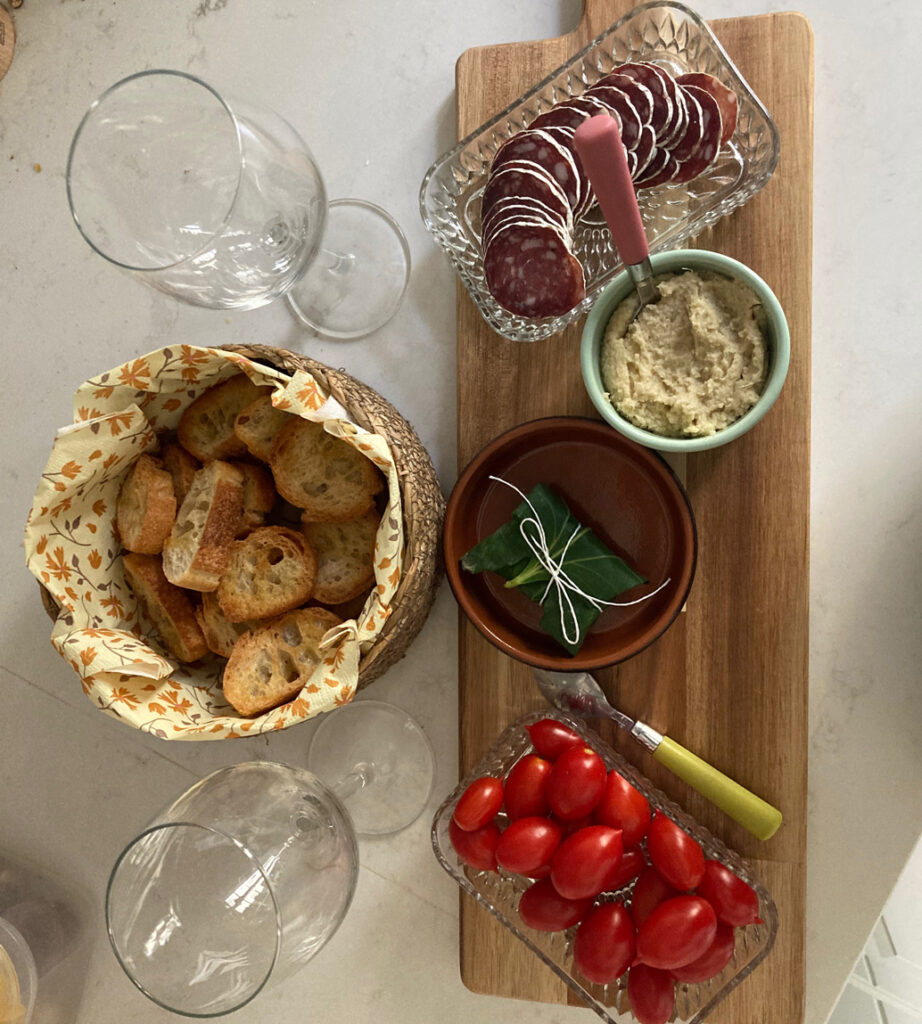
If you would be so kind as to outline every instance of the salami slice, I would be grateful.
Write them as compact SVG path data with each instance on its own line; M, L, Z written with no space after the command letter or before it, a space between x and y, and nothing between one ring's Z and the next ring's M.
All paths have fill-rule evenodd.
M563 315L580 303L585 296L585 285L582 266L553 228L531 224L510 226L494 236L484 256L484 274L488 288L498 303L512 313L531 318L539 318Z
M667 167L672 156L667 149L656 147L646 168L633 179L636 188L649 187L648 183L656 179Z
M680 167L679 163L669 150L663 150L666 155L666 159L662 167L657 173L650 175L648 171L645 176L644 180L635 182L638 188L652 188L673 180Z
M701 107L693 94L681 87L685 100L688 118L685 130L680 139L672 146L671 151L674 157L680 162L689 158L702 140L703 134L703 127Z
M682 85L683 90L697 100L701 113L701 138L688 157L681 161L673 180L677 182L688 182L707 171L716 161L719 153L722 130L721 112L718 102L705 90L693 85Z
M566 101L565 106L586 112L588 116L594 116L600 113L609 113L608 108L599 100L587 93L573 99Z
M656 137L650 125L643 125L638 143L633 155L636 161L631 175L636 182L637 177L645 173L656 150Z
M548 126L542 130L555 139L570 153L580 180L581 193L579 206L574 211L574 219L581 215L580 210L585 207L588 200L587 197L591 190L590 184L574 145L575 129L562 126Z
M669 121L658 136L657 145L664 148L671 149L672 145L684 134L688 116L683 94L674 78L666 69L650 62L643 62L654 74L658 75L664 90L670 101L672 114Z
M542 113L529 126L533 128L562 127L576 129L583 120L587 119L590 115L588 111L571 107L564 103L556 105L550 110Z
M528 161L519 161L505 165L498 171L490 175L481 200L481 221L486 217L494 203L504 197L514 196L538 199L563 217L567 216L571 209L566 194L553 176L541 166Z
M538 216L533 217L511 218L504 219L493 227L489 236L485 238L482 244L482 250L485 261L494 241L501 237L510 230L521 228L538 228L547 229L553 232L565 248L571 249L572 236L563 234L556 225Z
M490 173L496 173L504 164L514 161L529 160L545 168L563 188L571 208L575 208L579 203L582 193L582 186L576 166L570 151L557 140L543 130L530 128L519 132L503 143L494 157Z
M617 67L616 72L633 78L649 90L653 98L653 107L650 124L656 134L658 147L662 145L662 141L674 130L674 120L673 105L664 80L666 75L654 65L642 63L627 63Z
M497 225L510 217L531 218L537 216L556 226L569 237L573 233L573 219L568 209L566 219L560 215L559 210L552 209L536 198L509 196L495 201L481 223L481 235L485 247L490 236Z
M625 147L629 152L636 148L642 126L640 117L632 103L624 91L613 86L594 86L586 94L600 100L612 113L617 115L620 123L620 131L621 139Z
M647 125L651 124L654 103L652 94L649 89L628 75L613 72L601 79L593 88L609 86L622 90L628 97L638 114L642 125Z
M681 85L693 85L703 89L711 95L719 105L722 119L722 131L719 145L726 145L735 130L738 117L738 98L735 92L725 86L715 77L705 73L698 72L681 75L676 81Z

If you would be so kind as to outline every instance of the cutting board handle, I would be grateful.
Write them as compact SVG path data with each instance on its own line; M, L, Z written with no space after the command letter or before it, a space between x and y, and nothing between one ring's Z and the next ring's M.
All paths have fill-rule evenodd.
M582 16L578 25L573 34L579 37L584 44L602 33L616 21L639 4L633 0L588 0L584 0Z

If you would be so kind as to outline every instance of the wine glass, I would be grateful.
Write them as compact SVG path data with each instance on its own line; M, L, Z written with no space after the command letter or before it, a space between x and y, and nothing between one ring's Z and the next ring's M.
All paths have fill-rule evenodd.
M331 338L361 338L393 317L405 293L410 267L409 249L401 229L385 211L371 203L352 198L329 202L314 156L294 128L272 110L248 98L231 98L190 74L170 69L136 72L110 87L92 104L79 125L71 145L66 174L68 203L78 229L94 251L145 283L187 303L218 309L253 309L284 295L296 319L317 333Z
M417 722L403 710L381 701L361 699L349 703L323 716L315 729L308 752L308 768L320 777L336 781L332 788L346 804L358 835L366 836L387 835L405 828L417 818L429 799L434 781L434 755L430 742Z
M244 1006L269 984L279 982L305 965L333 935L351 904L358 873L357 833L378 835L399 830L417 818L431 795L434 761L431 746L418 724L402 710L376 701L359 701L329 713L311 743L310 762L337 772L330 786L308 769L270 762L249 762L218 770L197 783L164 809L122 852L111 872L106 898L106 920L111 945L121 966L139 989L161 1007L186 1016L217 1017ZM330 756L328 740L339 748L347 737L351 754Z

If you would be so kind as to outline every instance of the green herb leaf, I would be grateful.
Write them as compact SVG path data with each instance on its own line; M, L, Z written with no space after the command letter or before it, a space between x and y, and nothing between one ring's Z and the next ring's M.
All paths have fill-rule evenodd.
M581 526L562 499L544 484L539 484L527 495L532 507L524 501L515 509L510 520L464 555L461 564L469 572L493 571L507 580L506 586L519 588L528 598L543 605L542 628L572 655L578 652L588 630L601 613L589 600L572 590L567 591L579 626L577 640L572 644L564 638L561 622L561 593L556 585L548 586L551 576L539 559L533 555L522 533L522 523L537 517L541 524L552 562L560 564L565 549L561 570L577 588L593 598L608 601L646 580L606 547L589 528ZM573 629L569 607L565 602L565 618L568 634L572 635ZM538 532L534 522L525 523L525 529L534 539Z

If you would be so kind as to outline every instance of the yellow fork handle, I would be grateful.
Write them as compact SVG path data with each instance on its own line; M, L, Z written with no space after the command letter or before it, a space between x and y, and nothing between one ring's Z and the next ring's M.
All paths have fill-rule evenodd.
M781 812L667 736L664 737L653 753L655 759L681 778L759 839L766 840L776 832L782 821Z

